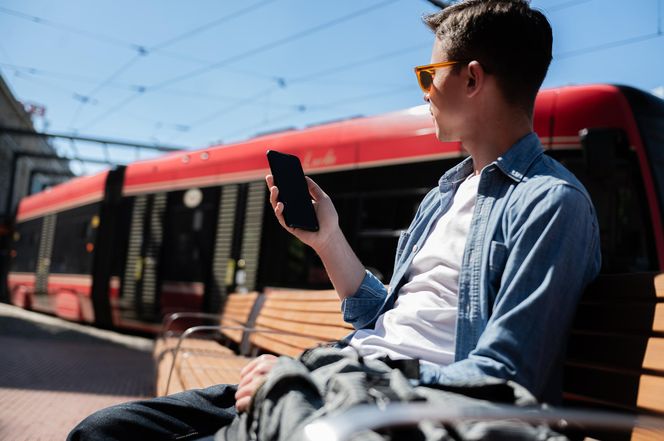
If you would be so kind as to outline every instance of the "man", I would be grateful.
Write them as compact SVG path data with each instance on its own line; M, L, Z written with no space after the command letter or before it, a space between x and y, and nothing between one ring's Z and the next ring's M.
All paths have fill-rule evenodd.
M308 182L321 228L316 233L285 227L283 209L271 176L267 177L271 203L279 223L318 253L342 302L343 317L358 330L346 342L366 357L420 359L420 384L464 384L489 376L518 382L540 400L558 401L561 389L560 380L565 338L581 291L599 273L600 257L597 220L589 196L577 178L544 153L537 137L532 131L532 116L535 97L551 61L552 31L545 17L522 0L467 0L424 18L436 35L430 64L415 69L431 111L439 141L460 141L470 157L443 175L437 186L424 199L409 228L399 240L394 273L388 289L365 269L343 237L332 201L310 178ZM111 439L118 434L198 436L208 434L231 420L235 410L244 411L276 361L275 357L261 356L244 369L237 391L225 385L105 410L75 428L70 440L87 433Z

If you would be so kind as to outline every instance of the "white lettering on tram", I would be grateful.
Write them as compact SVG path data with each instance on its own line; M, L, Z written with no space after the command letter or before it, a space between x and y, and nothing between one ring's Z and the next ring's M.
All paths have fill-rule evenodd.
M307 151L303 159L302 163L304 168L314 168L319 167L330 166L336 164L337 160L334 149L328 149L324 155L320 157L316 157L312 151Z

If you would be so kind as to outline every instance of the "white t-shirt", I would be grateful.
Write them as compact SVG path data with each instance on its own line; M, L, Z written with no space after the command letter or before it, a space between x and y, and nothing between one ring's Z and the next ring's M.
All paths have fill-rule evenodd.
M439 365L446 365L454 362L459 273L475 204L480 176L473 174L460 184L449 210L437 220L435 225L412 261L407 273L408 281L400 288L394 308L379 316L374 329L358 330L351 340L350 345L356 348L365 357L377 357L386 355L393 359L415 358Z

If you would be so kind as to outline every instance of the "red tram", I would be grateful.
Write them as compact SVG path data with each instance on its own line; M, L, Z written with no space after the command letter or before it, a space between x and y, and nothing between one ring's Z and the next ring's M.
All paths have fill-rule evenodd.
M217 311L228 293L238 289L259 290L268 285L318 289L330 286L321 263L308 248L282 230L270 213L263 176L268 172L265 150L273 149L299 155L306 172L314 177L335 201L342 228L361 260L385 281L389 280L397 238L411 219L421 199L444 171L466 157L458 143L438 143L427 106L420 106L387 115L355 119L258 137L244 142L173 154L71 181L22 200L17 211L9 284L13 304L100 326L154 330L163 315L174 310ZM602 238L603 272L664 271L664 101L642 91L623 86L593 85L541 90L536 102L534 127L548 153L566 165L587 186L597 208Z

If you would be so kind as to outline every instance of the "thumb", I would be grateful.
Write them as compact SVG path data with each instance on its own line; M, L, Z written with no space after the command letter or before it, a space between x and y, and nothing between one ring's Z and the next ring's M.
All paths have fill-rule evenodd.
M319 201L327 196L325 192L310 178L307 175L305 178L307 182L309 192L312 197L315 201Z

